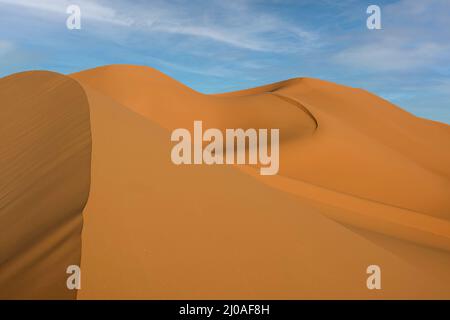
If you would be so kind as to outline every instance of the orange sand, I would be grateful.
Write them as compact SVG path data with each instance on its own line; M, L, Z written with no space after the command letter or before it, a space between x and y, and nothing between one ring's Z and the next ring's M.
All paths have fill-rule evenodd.
M78 299L234 299L427 298L450 299L450 126L416 117L384 100L365 91L314 79L300 78L238 92L216 95L202 95L152 68L121 65L112 65L69 75L82 85L89 102L92 138L91 180L89 197L84 213L81 252L82 289L78 291ZM255 166L206 165L176 166L170 161L171 131L176 128L192 128L193 120L202 120L204 128L280 128L280 170L278 176L261 176ZM368 290L366 268L372 264L380 265L382 272L382 290Z
M90 101L93 132L93 169L91 195L84 216L82 267L85 287L79 292L78 298L348 298L450 298L450 126L418 118L367 92L313 79L295 79L263 87L222 95L206 95L196 92L150 68L130 66L107 66L71 75L84 86ZM228 128L280 128L280 176L260 176L255 168L240 166L174 166L170 160L170 131L178 127L192 128L193 120L202 120L205 127ZM383 277L381 292L366 289L366 267L371 264L381 265Z
M1 139L0 148L0 299L20 298L25 299L68 299L76 297L76 292L67 290L66 283L66 268L70 265L79 265L81 250L82 211L87 201L89 191L91 143L89 108L86 96L80 85L70 78L50 72L24 72L0 79L0 135Z

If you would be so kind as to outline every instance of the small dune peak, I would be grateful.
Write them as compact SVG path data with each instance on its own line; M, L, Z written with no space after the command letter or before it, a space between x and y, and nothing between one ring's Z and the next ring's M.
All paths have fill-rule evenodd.
M87 83L94 86L104 83L105 85L114 83L118 83L129 86L143 86L147 85L156 86L169 86L182 90L195 91L166 74L152 67L148 66L121 64L112 64L94 68L71 74L70 77L71 77L83 83Z

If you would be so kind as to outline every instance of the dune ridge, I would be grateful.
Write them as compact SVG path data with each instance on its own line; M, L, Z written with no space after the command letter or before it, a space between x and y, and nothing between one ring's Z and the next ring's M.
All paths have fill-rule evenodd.
M446 163L450 163L450 129L445 125L418 118L379 98L361 90L342 86L319 80L302 78L238 92L211 96L188 90L176 81L164 78L165 84L161 86L161 74L149 68L114 65L71 75L83 84L109 96L123 105L171 130L180 127L192 127L192 120L201 119L210 126L219 128L254 127L280 128L283 133L281 140L281 154L280 175L296 179L332 190L402 208L427 214L446 219L450 218L450 169ZM108 78L113 78L124 87L126 81L133 90L132 94L118 87L111 90ZM275 102L269 99L267 94L274 95L281 101ZM329 107L339 101L344 100L339 107ZM321 101L321 96L332 97L325 102ZM373 120L379 117L381 124L374 124ZM181 96L179 104L173 97ZM268 120L259 120L267 116ZM106 80L101 76L106 73Z

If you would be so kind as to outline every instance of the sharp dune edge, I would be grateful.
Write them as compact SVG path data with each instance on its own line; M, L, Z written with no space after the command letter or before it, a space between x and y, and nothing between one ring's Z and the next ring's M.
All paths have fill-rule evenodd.
M54 105L78 115L56 118L62 127L78 124L80 145L61 135L58 143L77 164L66 163L64 174L53 171L60 179L59 186L65 189L71 180L81 189L67 190L73 197L51 193L47 183L35 189L1 182L0 215L2 231L0 241L0 296L22 297L26 289L21 285L14 287L19 275L34 276L43 274L40 264L48 263L57 270L81 252L82 289L78 291L77 299L177 299L218 298L231 299L388 298L450 298L450 126L418 118L368 92L315 79L301 78L236 92L216 95L202 95L152 68L112 64L67 76L33 71L0 79L0 92L10 118L18 117L22 91L49 100L45 106ZM176 128L191 128L194 120L202 120L205 128L280 128L280 170L278 176L260 176L254 166L175 166L170 159L170 132ZM33 109L25 124L6 122L0 128L10 139L0 153L0 175L9 176L38 165L36 161L51 165L52 154L33 154L21 161L14 160L31 147L15 138L39 133L39 109ZM382 267L382 290L367 290L365 269L373 263ZM50 90L47 83L54 78L77 87L74 91ZM15 193L21 207L5 211L5 197ZM67 242L58 247L42 239L51 238L56 229ZM37 203L60 210L33 213ZM74 294L61 290L50 297L73 298ZM31 214L35 220L33 229L22 221ZM83 214L83 230L80 243L81 210L90 192ZM35 255L36 246L42 252L37 260L21 258ZM88 103L74 98L74 93L87 96ZM35 298L51 291L37 288ZM19 202L22 193L31 199ZM46 281L58 285L61 278ZM92 156L90 152L90 130L92 134Z

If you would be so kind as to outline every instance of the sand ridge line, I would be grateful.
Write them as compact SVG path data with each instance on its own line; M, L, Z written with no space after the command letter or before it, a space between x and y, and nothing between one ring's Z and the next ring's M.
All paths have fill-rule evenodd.
M450 222L445 220L412 210L398 207L336 191L295 179L278 175L269 177L270 181L265 177L260 177L250 166L235 166L235 167L265 184L272 187L292 194L336 210L322 210L324 215L340 223L350 225L394 237L450 252ZM342 208L346 212L341 212Z
M267 93L279 98L283 100L296 106L303 111L314 121L315 125L315 130L317 130L319 126L318 120L316 118L308 108L298 101L297 100L287 96L271 91L269 92L267 92Z

